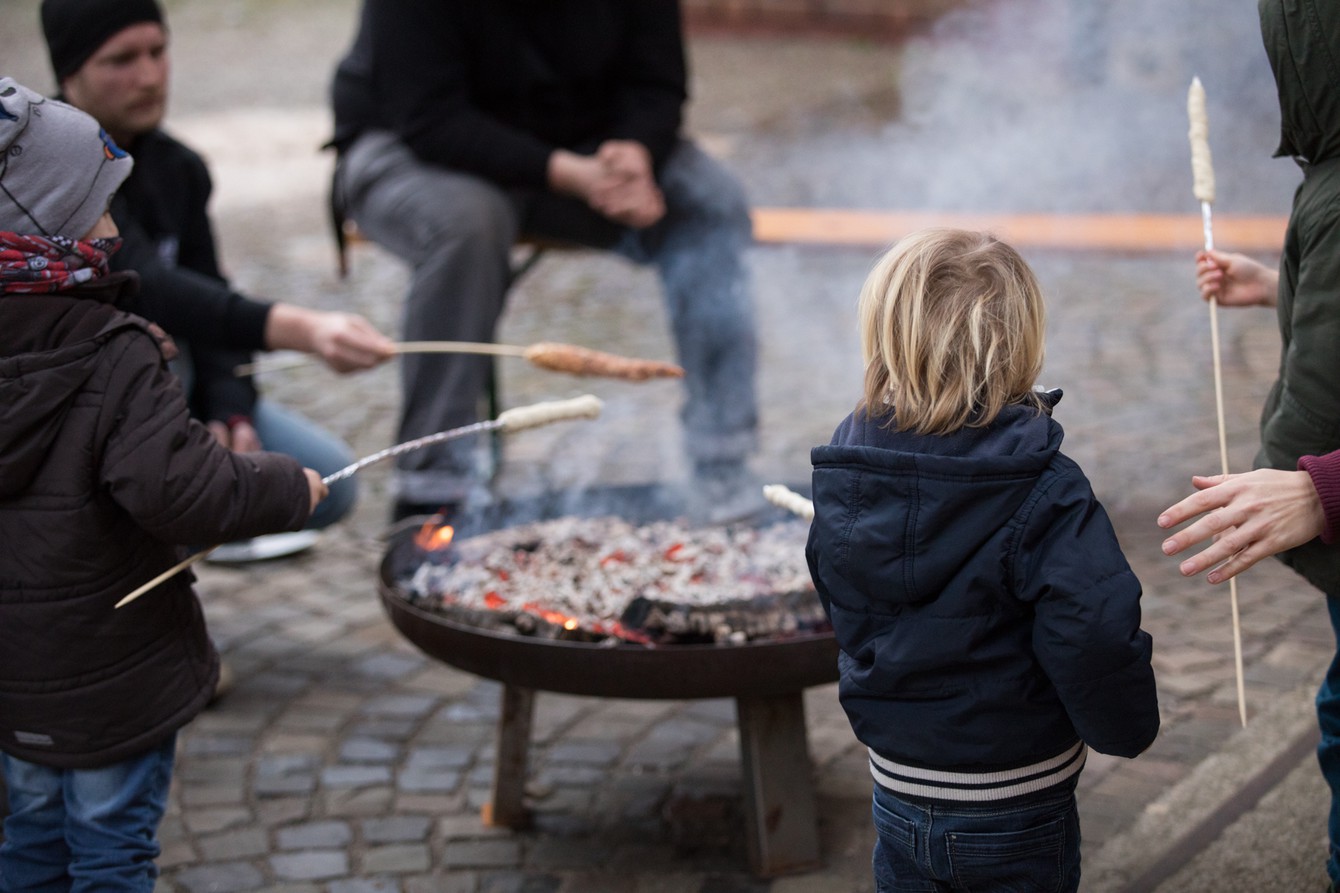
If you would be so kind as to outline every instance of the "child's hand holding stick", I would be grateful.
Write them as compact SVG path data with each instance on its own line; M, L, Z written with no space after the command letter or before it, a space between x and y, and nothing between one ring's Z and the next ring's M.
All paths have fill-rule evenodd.
M563 420L582 418L592 419L599 416L602 405L599 399L591 395L585 395L574 399L543 402L504 411L495 419L437 433L405 442L370 455L321 479L320 483L325 486L351 476L369 465L430 445L471 435L491 431L510 433ZM166 580L209 555L216 546L191 555L141 586L117 602L114 607L119 608L134 601Z

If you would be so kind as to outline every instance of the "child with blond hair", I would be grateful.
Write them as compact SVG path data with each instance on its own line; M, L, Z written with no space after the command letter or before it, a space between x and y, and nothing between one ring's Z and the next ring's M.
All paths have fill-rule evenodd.
M863 399L837 429L830 444L812 450L815 515L807 548L810 569L840 645L840 697L855 734L869 749L876 842L873 857L876 891L1078 890L1080 831L1074 791L1088 749L1130 758L1149 747L1160 727L1149 636L1140 629L1140 586L1082 469L1060 451L1062 428L1050 416L1061 392L1036 390L1044 355L1045 305L1034 274L1016 250L985 233L933 228L908 235L878 260L859 297L859 319L865 375Z

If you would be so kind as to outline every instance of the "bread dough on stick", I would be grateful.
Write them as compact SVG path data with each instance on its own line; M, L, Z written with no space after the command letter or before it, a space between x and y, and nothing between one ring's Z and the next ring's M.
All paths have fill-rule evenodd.
M1215 199L1215 182L1208 136L1208 119L1206 109L1206 94L1200 81L1198 77L1192 80L1188 96L1189 135L1193 178L1193 194L1200 202L1213 203Z

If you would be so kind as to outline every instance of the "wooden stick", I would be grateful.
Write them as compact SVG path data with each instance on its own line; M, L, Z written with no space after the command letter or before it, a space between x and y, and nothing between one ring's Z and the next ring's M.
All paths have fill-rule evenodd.
M1201 205L1205 251L1212 251L1214 247L1211 206L1215 196L1215 184L1208 138L1208 122L1205 92L1197 76L1192 80L1188 95L1189 136L1193 174L1193 192ZM1222 377L1221 356L1217 310L1217 300L1212 296L1209 302L1216 410L1222 474L1229 473ZM1229 580L1238 704L1241 724L1244 728L1247 723L1244 676L1237 578L1233 577Z
M1223 402L1223 392L1217 314L1217 302L1212 298L1210 302L1211 332L1215 389L1222 474L1228 474L1229 470ZM1241 724L1245 729L1247 722L1242 644L1237 579L1235 575L1229 581L1238 704Z
M161 573L120 600L113 607L119 608L137 599L145 593L206 557L219 547L214 546L192 554L185 559Z
M436 341L417 341L413 342L399 342L394 345L397 354L418 353L461 353L487 355L525 357L526 347L480 342ZM302 367L320 362L317 357L304 354L295 357L272 359L237 365L234 369L235 376L241 377Z

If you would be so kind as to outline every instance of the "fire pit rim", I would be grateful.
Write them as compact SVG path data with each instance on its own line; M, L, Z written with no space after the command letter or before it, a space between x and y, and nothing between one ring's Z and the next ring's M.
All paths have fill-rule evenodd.
M378 591L385 611L395 628L423 653L463 671L518 687L588 696L652 699L689 699L719 697L771 697L838 681L838 647L831 631L798 633L782 638L756 640L735 644L684 644L649 646L632 643L608 644L524 637L472 626L410 603L397 583L392 562L408 537L400 536L387 543L378 571Z

